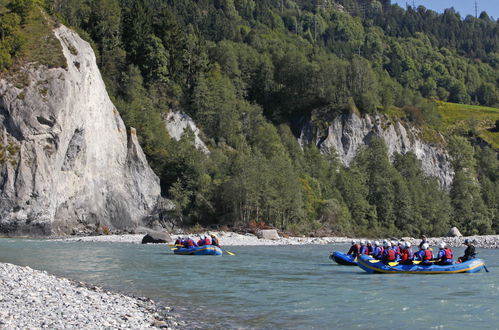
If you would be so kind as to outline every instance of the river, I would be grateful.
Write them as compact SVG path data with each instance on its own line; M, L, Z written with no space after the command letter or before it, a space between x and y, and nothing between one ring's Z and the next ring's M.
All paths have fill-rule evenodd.
M108 289L151 298L158 302L171 306L183 317L202 328L316 329L331 328L354 329L404 328L417 329L442 328L463 329L468 328L497 329L499 324L499 250L478 249L480 257L486 260L489 273L442 275L369 275L357 267L339 266L327 259L332 250L346 251L347 245L321 245L264 247L229 247L237 256L176 256L165 245L142 245L119 243L62 242L19 239L0 239L0 261L26 266L61 276L102 286ZM455 255L460 255L464 249L455 249Z

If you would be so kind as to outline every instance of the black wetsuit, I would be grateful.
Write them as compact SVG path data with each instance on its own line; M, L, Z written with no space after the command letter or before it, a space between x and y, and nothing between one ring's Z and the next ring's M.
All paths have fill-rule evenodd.
M472 259L474 259L476 255L475 248L474 246L470 244L465 250L464 252L464 256L459 259L463 262Z

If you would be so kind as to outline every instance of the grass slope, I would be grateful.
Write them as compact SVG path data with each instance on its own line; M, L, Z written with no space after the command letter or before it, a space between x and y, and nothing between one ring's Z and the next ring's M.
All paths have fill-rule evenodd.
M495 124L498 119L499 121L499 108L460 104L445 102L438 102L438 109L442 119L442 132L447 133L456 133L465 134L470 131L471 131L489 144L495 149L499 149L499 131L495 130Z

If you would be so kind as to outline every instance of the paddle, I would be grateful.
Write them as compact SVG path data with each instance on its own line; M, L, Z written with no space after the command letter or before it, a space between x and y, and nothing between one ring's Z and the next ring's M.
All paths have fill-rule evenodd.
M483 266L486 272L490 272L489 271L485 265L485 263Z
M181 244L168 244L168 246L172 246L179 247L184 245Z
M222 249L222 250L232 256L235 256L236 254L232 252L228 251L224 249Z

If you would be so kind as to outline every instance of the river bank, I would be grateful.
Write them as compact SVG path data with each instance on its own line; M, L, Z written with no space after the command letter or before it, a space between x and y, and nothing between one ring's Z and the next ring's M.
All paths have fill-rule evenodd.
M102 288L53 276L45 272L6 263L0 263L0 328L13 329L35 329L48 328L55 329L84 328L88 329L109 328L131 329L166 328L172 329L185 328L186 324L173 314L171 308L158 306L151 300L147 298L136 298L103 290Z
M209 233L214 233L219 238L220 242L223 246L266 246L289 245L307 245L312 244L323 245L332 244L349 243L352 239L357 241L364 240L377 240L381 241L384 238L360 238L338 237L294 237L280 238L275 240L261 239L254 235L249 233L243 235L234 232L216 231L210 231ZM469 239L475 242L475 246L481 248L499 248L499 235L485 235L481 236L455 237L432 237L428 238L430 245L436 245L442 241L453 247L463 246L464 239ZM128 234L124 235L112 235L90 236L60 238L56 240L62 241L104 242L123 243L131 243L140 244L144 235L142 234ZM178 236L185 236L198 237L201 235L208 235L209 232L200 234L175 233L171 234L173 239ZM412 244L419 244L420 239L409 237L404 237L397 240L409 241ZM387 239L394 240L394 238L388 238Z

